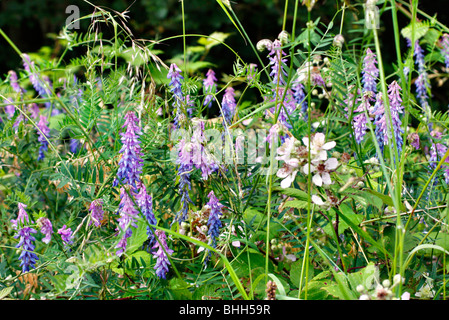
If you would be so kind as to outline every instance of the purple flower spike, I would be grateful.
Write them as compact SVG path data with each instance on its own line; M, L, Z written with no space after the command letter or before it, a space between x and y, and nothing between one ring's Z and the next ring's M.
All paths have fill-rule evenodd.
M362 98L362 102L360 104L354 112L361 113L353 117L353 125L356 143L360 144L362 142L364 137L366 133L367 126L367 118L365 113L365 109L369 114L371 108L370 101L372 99L373 91L368 91L363 94Z
M374 93L378 92L377 91L377 86L376 82L379 74L379 70L376 66L377 63L376 56L369 48L367 48L363 63L362 76L363 92L370 91Z
M166 78L170 79L169 85L171 88L172 93L179 99L183 101L183 97L181 81L183 80L183 76L181 75L181 71L177 65L173 63L170 66L170 68Z
M430 158L429 160L431 169L433 170L436 168L437 164L447 151L447 147L441 143L437 142L433 143L431 147L430 154ZM437 140L441 139L442 135L442 133L435 130L431 131L431 136L436 140ZM449 158L445 160L447 161Z
M136 196L136 200L139 207L142 213L150 225L157 225L157 221L155 216L153 212L152 196L148 194L145 185L141 184L140 191ZM148 237L147 241L148 247L154 247L156 240L154 234L151 227L147 225L147 233Z
M175 220L177 220L180 222L186 220L189 208L189 203L193 203L189 195L189 190L191 189L190 176L189 172L193 169L192 143L184 141L186 139L182 139L179 144L178 159L177 158L178 168L179 184L178 189L181 196L181 208L177 215Z
M10 84L14 91L18 93L23 93L27 91L21 87L18 82L18 78L16 72L12 70L11 70L8 72L9 76L9 80Z
M117 257L123 254L126 249L127 243L127 239L132 235L132 231L131 227L137 228L137 224L136 224L138 216L138 210L134 207L134 203L123 186L120 191L121 201L119 205L119 211L118 226L117 231L121 231L125 233L123 235L116 248L120 249L116 253Z
M415 82L416 89L416 93L421 105L426 111L429 107L427 99L428 99L428 90L430 90L430 83L427 72L425 66L424 51L420 45L418 39L415 43L415 49L414 53L415 61L418 67L418 76ZM411 47L411 41L407 38L408 46Z
M58 230L58 234L60 234L63 241L66 246L73 244L73 237L71 228L67 228L66 224L65 226L64 224L63 227Z
M39 114L39 106L35 103L33 103L28 105L28 109L31 115L31 118L36 119L38 118Z
M46 236L41 241L45 243L46 244L47 244L51 241L51 237L53 233L52 223L51 222L48 218L44 217L42 217L37 220L38 227L39 225L40 227L40 232Z
M36 246L32 243L36 240L31 234L38 232L36 230L30 227L24 227L18 231L14 238L20 238L19 242L16 246L16 248L21 248L21 253L19 257L21 261L20 265L22 268L22 272L27 272L35 268L36 261L40 258L33 252Z
M33 243L36 239L30 234L35 233L38 231L26 225L30 223L29 217L25 210L27 206L22 203L18 203L19 212L16 220L12 219L11 221L13 229L18 230L17 234L13 237L16 239L20 238L19 242L16 246L16 248L21 248L22 250L19 259L21 262L22 271L26 272L35 267L35 264L38 259L37 255L33 252L35 248Z
M117 178L114 182L113 186L117 186L119 182L123 184L129 184L135 188L137 187L136 183L140 182L140 174L142 173L143 161L141 157L143 155L141 151L139 137L141 135L141 131L138 125L138 119L133 111L128 111L125 116L125 123L122 127L126 127L126 132L121 134L122 147L119 153L122 153L122 157L119 162L119 168L117 174Z
M231 124L235 111L236 108L235 95L234 89L232 87L228 87L225 91L222 102L222 107L223 125L225 122L228 127Z
M75 153L76 153L80 144L79 140L75 139L76 138L71 138L70 141L70 152Z
M206 143L206 138L204 134L204 121L199 121L194 130L191 141L192 141L192 161L196 168L201 170L203 180L207 180L212 173L218 169L218 165L214 162L211 156L206 151L205 145Z
M28 215L25 209L28 206L22 203L18 203L18 206L19 210L17 219L12 219L11 221L13 229L17 229L16 230L21 228L26 224L30 223L30 220Z
M33 62L27 54L23 54L23 62L24 68L27 72L29 76L30 81L38 94L43 98L50 97L51 93L49 88L51 88L51 83L47 76L45 79L41 79L41 78ZM47 108L50 107L51 103L47 101L45 104Z
M183 95L181 81L185 78L181 75L181 71L176 64L172 63L170 67L169 71L166 78L170 79L169 86L171 91L175 97L174 107L174 111L175 115L174 122L176 128L179 128L179 123L180 119L179 118L182 112L181 108L182 104L185 100Z
M91 216L91 220L89 224L90 226L93 222L97 228L101 226L101 222L103 219L104 214L103 205L103 200L101 199L97 199L92 201L89 208Z
M404 107L402 105L402 100L400 96L400 92L401 88L395 80L388 86L388 97L390 102L390 106L392 123L392 127L394 135L394 139L396 140L396 145L398 149L398 153L400 154L402 150L403 141L402 134L404 132L401 126L401 122L399 114L403 112Z
M449 69L449 34L445 33L442 37L440 41L441 49L441 53L444 58L445 65L446 69Z
M7 98L3 101L6 105L6 103L9 104L5 106L5 113L7 114L7 118L10 119L14 116L15 111L15 107L12 100L8 98Z
M153 249L157 249L156 253L152 257L158 260L157 261L154 267L157 276L162 279L166 279L166 275L169 270L170 261L167 256L167 254L171 256L174 251L168 247L166 240L166 235L164 231L158 229L156 231L156 235L159 241L154 245Z
M293 97L295 101L301 108L301 113L305 122L308 118L308 104L306 98L307 97L304 90L304 86L303 84L299 82L295 82L292 87L293 93Z
M388 129L386 119L384 104L382 94L380 91L376 96L376 102L374 108L373 114L375 115L375 119L374 124L376 125L375 132L376 137L381 151L383 151L385 146L388 142Z
M215 72L211 69L209 69L206 75L206 79L204 79L203 84L204 88L204 92L206 95L203 105L206 106L206 105L210 108L212 104L213 94L215 94L217 89L216 83L215 83L217 80L215 76Z
M48 122L46 117L42 115L40 115L40 119L37 125L39 129L38 132L38 140L41 144L40 148L39 149L39 155L37 159L38 160L43 160L45 155L44 156L44 152L48 150L48 142L47 140L49 137L50 130L48 126Z
M269 54L269 57L271 68L270 76L273 78L272 83L276 85L285 85L286 83L285 77L288 75L284 67L288 59L283 58L286 54L282 51L281 47L281 43L277 38L272 44L271 50Z
M219 229L222 225L220 218L221 214L222 216L221 210L223 206L216 197L212 190L208 195L209 201L207 205L210 209L209 217L207 222L207 226L209 227L208 231L208 235L210 236L212 244L214 248L216 247L217 239L219 235Z
M420 148L420 139L418 133L414 132L414 133L409 134L407 138L408 138L409 141L411 146L415 148L415 150L419 150Z

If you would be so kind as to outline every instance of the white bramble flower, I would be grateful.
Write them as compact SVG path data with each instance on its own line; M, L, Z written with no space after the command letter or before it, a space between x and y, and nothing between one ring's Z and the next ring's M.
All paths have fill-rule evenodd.
M312 140L310 142L310 150L312 161L315 160L326 160L327 158L327 153L326 151L331 149L335 147L337 142L333 141L325 143L325 135L322 133L316 133L312 136ZM307 148L309 148L309 137L303 137L302 141L306 147Z
M332 180L331 180L329 172L335 170L338 166L338 160L335 158L329 158L324 163L320 163L323 161L313 161L310 165L310 172L317 172L312 176L312 181L316 186L328 185L332 184ZM309 172L309 164L305 164L302 171L306 174L310 173Z
M325 143L325 137L323 133L316 133L310 138L305 136L302 140L305 146L302 146L298 140L293 137L288 137L284 142L277 150L276 160L281 160L284 162L282 166L277 172L277 176L283 179L281 183L281 188L288 188L293 182L298 172L302 166L302 171L307 175L309 171L314 173L312 180L315 185L320 186L333 184L329 174L338 167L339 163L336 158L327 159L327 151L333 148L337 144L333 141ZM307 162L309 152L311 157L311 164ZM315 198L317 204L321 203L319 199Z
M291 159L289 163L291 164L286 163L278 170L277 175L280 178L284 178L281 182L281 187L285 189L286 188L290 187L294 180L298 171L299 165L299 163L297 159Z

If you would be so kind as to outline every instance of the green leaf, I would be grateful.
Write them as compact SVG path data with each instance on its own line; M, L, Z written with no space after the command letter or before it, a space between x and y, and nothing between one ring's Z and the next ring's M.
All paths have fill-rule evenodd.
M384 204L388 205L393 207L394 205L393 199L389 196L373 190L369 189L365 189L362 191L365 191L373 195L382 200ZM400 204L400 208L402 211L406 211L406 208L404 204L402 203Z
M429 24L428 20L423 22L419 22L415 23L414 27L415 35L414 39L417 40L425 35L429 29ZM411 39L412 33L412 26L411 24L406 27L404 27L401 31L401 35L406 38Z
M268 275L275 283L277 287L279 294L285 296L286 294L286 292L284 286L280 280L274 274L270 273Z
M375 283L379 280L379 273L378 268L371 261L365 268L357 270L356 272L350 273L347 276L349 282L353 291L356 291L357 285L362 285L368 289L372 288Z
M137 224L138 228L135 228L131 226L132 230L133 231L131 236L128 240L128 243L126 251L129 253L132 253L139 248L141 248L143 244L148 238L147 231L146 226L147 228L147 224L143 221L138 219Z
M290 274L290 280L295 287L298 287L301 279L301 273L303 261L301 260L297 260L291 265ZM313 266L310 263L308 267L308 272L307 279L310 280L313 278L314 272ZM304 280L303 278L303 284L305 281ZM306 267L305 265L304 268ZM305 273L305 268L304 271Z
M192 298L192 293L187 289L191 286L188 283L181 279L177 278L174 278L169 281L169 286L171 294L172 293L174 301L175 300L191 300Z
M326 291L331 295L341 300L357 300L357 296L349 289L349 286L348 281L345 276L342 272L334 272L334 276L337 283L333 282L322 288Z
M313 280L309 282L308 281L307 290L307 299L310 300L324 300L329 296L329 292L323 289L327 284L328 283L324 281L317 281ZM303 292L305 291L304 289Z
M291 207L298 209L306 209L308 206L308 202L300 200L290 200L292 201L287 201L284 206L288 208L292 208Z
M211 33L208 37L201 37L197 42L207 48L208 50L214 46L218 45L224 42L224 40L230 36L230 33L216 32Z
M340 218L348 224L357 233L366 241L370 243L377 248L383 253L388 256L391 257L391 253L385 249L382 245L375 240L365 231L360 228L354 218L355 213L353 211L348 205L344 203L340 207Z
M305 192L301 190L293 188L288 188L274 187L273 190L274 191L284 194L288 196L296 198L300 200L307 201L308 201L309 197L309 195Z
M357 202L359 203L366 208L368 205L372 205L378 209L381 210L384 202L381 198L374 194L373 193L360 190L359 191L358 189L357 194L345 194L349 197L353 199Z
M449 254L449 251L446 250L440 246L431 244L423 244L414 248L409 254L405 262L404 263L404 269L407 267L414 255L417 251L425 249L431 249L438 250L445 253L445 254Z
M14 287L12 285L11 287L7 287L2 289L0 292L0 300L1 300L8 296Z

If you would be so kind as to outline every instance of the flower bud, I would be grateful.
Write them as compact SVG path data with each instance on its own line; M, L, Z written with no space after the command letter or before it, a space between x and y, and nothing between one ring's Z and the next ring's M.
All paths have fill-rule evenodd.
M272 49L272 41L271 41L268 39L263 39L259 41L258 41L256 45L257 50L261 52L265 50L266 48L269 51L273 50Z
M278 36L278 40L279 39L282 45L284 45L288 43L289 41L289 35L287 31L283 30L283 32L282 30Z
M337 34L334 38L333 41L333 45L337 47L342 48L343 44L345 40L343 36L341 34Z

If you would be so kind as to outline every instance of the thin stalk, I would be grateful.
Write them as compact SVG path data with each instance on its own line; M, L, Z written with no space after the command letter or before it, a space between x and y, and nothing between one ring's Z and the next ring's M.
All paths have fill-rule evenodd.
M306 232L306 241L304 255L301 267L298 297L300 299L303 286L303 282L304 276L306 276L304 288L304 299L307 300L308 286L308 277L307 279L309 263L308 262L309 258L310 236L311 220L312 222L313 214L311 204L311 196L309 196L307 205ZM312 130L311 125L311 96L312 95L308 94L308 137L309 135L308 144L308 150L312 149L311 148L310 144L312 140L310 139ZM312 193L312 180L310 164L311 164L311 155L308 151L308 167L307 186L308 194L311 195ZM311 55L311 28L309 24L311 20L311 14L308 9L308 24L307 22L308 38L307 40L308 44L308 61L310 61ZM308 63L308 68L307 91L309 94L311 86L311 67Z
M398 166L399 157L395 135L393 129L391 111L390 107L383 63L377 29L373 28L375 46L378 59L379 71L382 95L385 111L387 116L387 120L390 125L390 129L392 132L391 137L388 142L390 158L390 163L392 167L396 164ZM399 174L399 170L396 170L396 183L394 187L391 180L394 176L389 177L385 169L385 165L382 158L380 162L385 177L388 188L390 191L395 209L398 215L396 223L397 223L397 227L396 242L402 235L398 234L403 231L402 221L399 216L400 212L401 192L400 194L401 186L397 184L400 180ZM394 254L392 270L395 274L398 263L397 258L398 260L397 254ZM396 250L403 251L397 245ZM399 258L400 260L403 254L399 254Z

